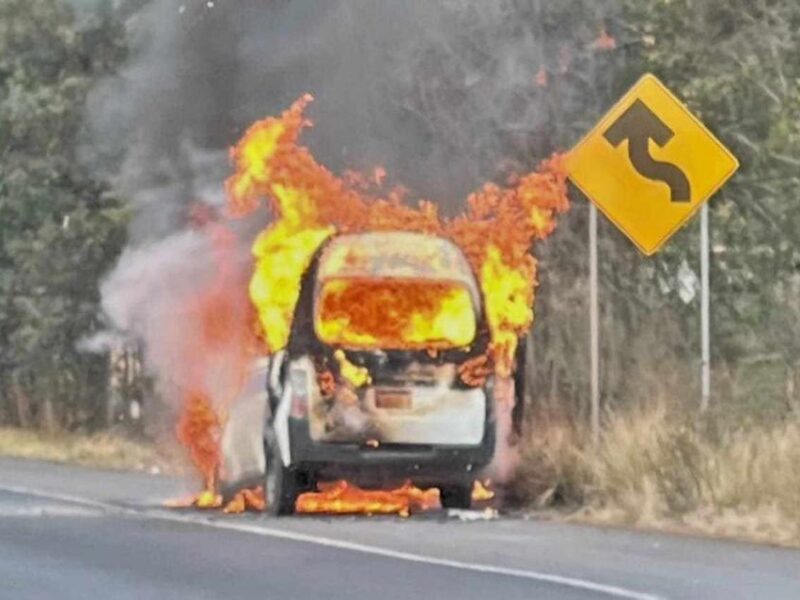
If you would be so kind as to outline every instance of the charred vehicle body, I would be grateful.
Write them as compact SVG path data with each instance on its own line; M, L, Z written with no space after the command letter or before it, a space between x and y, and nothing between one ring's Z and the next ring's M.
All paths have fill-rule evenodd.
M272 358L268 375L268 405L265 432L267 508L276 514L293 512L297 494L314 488L316 481L344 478L364 486L388 486L410 478L417 485L439 487L444 507L468 507L475 473L490 462L495 448L496 425L492 375L485 366L489 336L480 289L464 255L452 242L436 237L412 233L384 232L334 236L317 251L303 278L287 347Z

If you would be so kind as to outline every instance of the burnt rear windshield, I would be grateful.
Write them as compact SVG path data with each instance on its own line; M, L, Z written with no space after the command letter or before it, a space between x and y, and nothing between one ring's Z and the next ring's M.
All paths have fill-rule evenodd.
M476 311L470 291L460 282L440 281L428 279L400 279L334 278L320 283L316 294L314 326L318 338L326 344L354 349L410 350L419 349L448 349L466 346L474 340L477 328Z

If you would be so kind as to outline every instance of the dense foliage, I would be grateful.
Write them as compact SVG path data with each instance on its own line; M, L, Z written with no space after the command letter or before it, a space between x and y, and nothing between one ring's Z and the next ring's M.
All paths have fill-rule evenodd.
M104 405L107 358L78 351L80 340L100 328L98 282L124 244L126 218L122 202L80 165L78 152L83 125L86 94L96 78L112 70L124 55L121 32L108 9L78 24L71 8L57 0L1 0L0 13L0 421L48 427L96 426Z

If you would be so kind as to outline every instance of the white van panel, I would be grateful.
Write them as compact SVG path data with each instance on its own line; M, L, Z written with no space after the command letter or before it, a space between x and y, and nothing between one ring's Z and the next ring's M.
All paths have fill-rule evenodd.
M418 386L410 388L412 409L386 408L382 409L375 406L376 388L368 388L365 393L365 405L372 421L376 423L382 434L379 440L386 443L399 443L445 445L477 445L483 440L486 411L485 394L481 389L456 390L442 387L425 387Z
M452 389L453 372L449 374L433 385L410 384L398 386L369 386L362 390L363 399L359 402L354 396L348 400L321 399L316 380L311 387L309 419L311 439L318 442L376 441L380 443L471 446L480 444L484 436L486 413L486 397L482 388ZM402 395L408 406L381 407L378 399L387 395ZM316 375L310 360L293 362L292 368L308 369L309 375L315 379ZM444 372L455 371L446 366Z
M263 445L263 425L265 420L267 403L266 388L268 363L261 361L254 365L242 390L229 407L221 439L222 463L220 470L220 477L223 484L233 486L250 479L260 478L264 472L265 464Z

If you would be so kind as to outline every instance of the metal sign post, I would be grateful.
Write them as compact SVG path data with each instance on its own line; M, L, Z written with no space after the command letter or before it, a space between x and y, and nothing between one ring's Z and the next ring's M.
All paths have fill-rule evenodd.
M703 203L701 210L700 252L701 264L701 406L701 411L705 411L709 408L710 394L710 307L709 252L709 224L708 203Z
M738 160L669 89L652 74L646 74L615 104L597 124L568 154L567 161L570 179L591 202L589 228L590 262L590 309L591 427L593 440L599 440L599 339L597 274L597 211L598 207L645 255L653 254L701 208L701 231L702 294L701 301L702 349L702 385L701 410L708 409L710 393L709 268L708 211L706 202L739 168Z
M597 220L597 207L590 202L589 235L590 307L590 367L591 389L590 408L591 430L593 442L597 444L599 440L600 429L599 416L600 401L599 376L599 346L598 281Z

